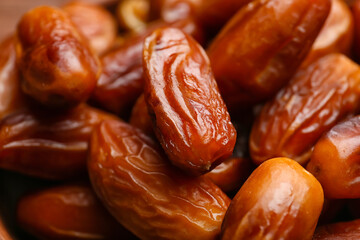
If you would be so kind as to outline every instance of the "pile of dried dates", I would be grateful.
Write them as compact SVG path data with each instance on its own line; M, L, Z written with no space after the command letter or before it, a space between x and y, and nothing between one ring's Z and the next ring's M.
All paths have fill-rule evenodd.
M57 240L131 239L260 240L360 239L360 114L360 66L356 63L360 58L360 1L328 0L122 0L109 5L96 5L84 2L71 2L61 7L39 6L25 13L19 20L14 33L0 43L0 175L15 174L15 179L37 179L29 191L14 200L15 208L12 214L26 239ZM0 240L17 239L6 221L0 218ZM0 200L0 209L9 208ZM4 184L13 186L10 180Z

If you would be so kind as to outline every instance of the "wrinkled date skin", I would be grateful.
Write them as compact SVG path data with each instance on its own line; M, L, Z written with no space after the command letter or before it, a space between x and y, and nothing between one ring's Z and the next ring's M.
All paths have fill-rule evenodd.
M12 236L11 238L10 236L4 225L2 220L0 216L0 239L3 240L13 240Z
M296 0L292 1L274 0L255 0L244 7L230 20L218 35L208 49L208 53L214 74L225 102L230 110L248 107L249 104L254 104L273 96L279 89L287 83L308 53L313 43L328 15L331 4L330 0Z
M86 168L86 159L89 139L93 128L103 120L108 119L113 119L116 117L84 105L82 105L65 113L61 113L57 115L50 115L46 113L36 114L28 110L19 111L4 118L0 123L0 167L33 176L49 179L65 179L77 177L85 174Z
M15 111L20 108L24 107L24 99L23 95L20 90L19 78L16 66L16 60L15 41L14 37L7 37L4 41L0 43L0 119L10 113Z
M314 234L313 239L314 240L342 240L346 239L349 240L353 240L360 239L360 219L356 220L355 220L347 222L342 222L326 225L321 226L317 228Z
M100 77L92 97L92 98L95 103L108 110L124 117L130 112L132 107L143 91L144 80L143 79L142 56L144 39L156 29L160 27L169 26L177 27L192 35L197 39L202 39L202 32L192 19L186 19L172 24L161 22L156 22L150 25L143 31L127 38L124 43L119 48L104 55L101 59L103 67L103 72Z
M153 120L155 134L172 163L177 166L192 174L200 174L210 170L231 155L236 141L236 131L230 120L229 114L218 90L216 82L213 76L208 58L202 48L190 36L175 28L164 28L157 30L145 40L144 47L144 62L143 60L145 83L144 92L145 100L148 105L149 113Z
M62 8L69 16L72 21L78 29L84 36L88 41L91 48L99 55L105 52L112 47L116 37L117 31L116 21L113 17L107 10L100 6L83 2L75 2L77 1L66 4Z
M255 170L241 188L232 201L225 216L222 228L222 240L232 239L243 240L253 239L254 240L263 240L261 239L274 240L280 239L287 240L307 240L311 239L317 223L324 201L323 191L319 182L309 173L296 162L287 158L274 158L264 163Z
M243 158L239 157L233 157L226 160L211 171L204 175L208 177L218 186L225 192L230 192L239 189L240 187L245 181L250 174L253 169L250 159Z
M44 6L35 8L24 15L18 24L17 35L20 43L18 49L19 67L22 74L22 79L21 87L24 92L45 106L58 107L67 107L75 105L87 99L95 87L97 79L100 73L99 62L96 55L93 54L86 42L65 12L60 9Z
M97 198L91 187L86 184L69 184L64 186L55 187L27 195L20 200L17 211L17 218L21 227L31 234L41 239L48 240L82 240L105 239L109 240L120 239L135 239L135 237L123 227L110 215Z
M88 166L90 178L96 192L108 209L119 222L141 239L190 239L195 238L201 240L216 239L220 233L221 224L230 200L222 191L207 178L202 176L197 178L186 176L170 164L159 151L159 146L139 130L123 122L108 120L99 125L94 131L91 139Z
M351 198L360 198L360 172L359 168L360 164L360 158L359 154L360 150L360 116L357 116L335 126L318 141L315 146L310 161L307 166L307 170L311 172L319 181L323 187L326 198L342 198L346 199Z
M144 97L143 93L138 99L135 104L132 110L131 116L129 122L132 125L138 128L143 131L143 132L149 136L153 136L155 135L153 130L152 121L150 116L148 112L147 104L144 98Z
M331 53L342 53L350 56L350 49L351 51L354 35L354 22L352 14L347 4L342 0L332 0L331 10L325 23L322 29L316 39L312 47L310 52L304 61L301 67L307 66L319 58Z
M259 164L269 158L282 156L291 158L303 165L307 163L310 158L313 146L323 133L329 130L337 123L349 115L356 113L359 109L360 91L360 75L359 66L346 57L340 54L332 54L324 57L315 62L307 68L300 71L295 75L288 85L279 92L274 99L265 105L253 126L250 137L250 150L251 156L255 163Z

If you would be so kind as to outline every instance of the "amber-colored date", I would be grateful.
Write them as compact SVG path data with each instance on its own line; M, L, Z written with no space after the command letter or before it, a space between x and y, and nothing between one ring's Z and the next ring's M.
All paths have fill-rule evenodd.
M273 100L269 102L265 105L253 126L250 138L250 150L253 161L258 164L270 158L280 156L289 157L297 161L301 164L305 164L309 160L313 147L322 134L327 131L338 122L348 116L355 113L359 110L360 90L360 70L358 65L346 57L340 54L330 54L318 60L305 69L299 71L285 88L280 91Z
M308 53L330 10L330 0L296 0L292 1L276 0L255 0L239 10L236 14L225 26L215 39L208 50L210 61L217 81L224 100L231 111L259 102L273 96L283 86L287 83Z
M232 201L225 216L222 228L222 239L236 239L240 240L255 239L261 239L274 240L278 239L289 240L307 240L311 239L317 223L324 201L323 191L320 184L315 178L296 162L287 158L274 158L260 165L250 176L241 188Z
M193 20L188 19L170 24L163 22L156 22L149 25L144 31L129 37L124 40L125 42L118 48L104 55L101 59L103 67L103 72L100 77L92 97L93 101L110 111L122 116L128 115L137 99L143 91L144 79L143 81L142 55L144 39L156 29L160 27L169 26L177 27L194 36L195 38L200 40L202 36L201 30Z
M11 238L3 223L3 221L0 216L0 239L3 240L13 240L12 236Z
M95 86L100 70L98 59L91 51L84 39L72 22L67 14L63 10L45 6L38 7L26 13L19 22L17 30L17 35L20 43L18 48L19 65L22 75L22 81L21 86L23 91L42 104L47 106L66 107L72 106L84 101L89 97Z
M332 0L331 9L327 19L315 41L308 55L302 64L302 68L310 64L321 57L331 53L342 53L350 56L350 49L351 51L354 35L354 22L351 11L346 3L342 0Z
M311 172L319 181L323 187L326 198L337 198L341 199L354 198L360 198L360 170L359 172L360 158L359 154L360 148L360 116L356 116L335 126L320 139L315 146L310 161L307 166L307 170Z
M360 239L360 219L356 220L355 220L347 222L342 222L326 225L321 226L317 228L313 237L313 240L353 240Z
M112 47L116 37L117 32L117 28L116 23L114 18L107 10L100 6L84 2L74 1L76 2L71 2L63 6L62 8L69 16L72 21L78 29L84 36L88 40L89 44L94 51L98 54L102 54Z
M129 122L132 125L140 129L149 136L153 136L154 134L152 123L152 121L149 115L147 105L144 98L144 97L143 93L138 99L135 104L132 110L131 116Z
M20 90L19 78L16 63L15 38L11 36L7 38L2 42L0 44L0 119L7 115L24 106L24 100L23 95Z
M47 113L35 113L28 110L20 111L8 116L0 121L0 167L11 170L38 177L50 179L65 179L79 177L85 174L86 168L86 159L89 139L93 128L103 120L108 119L113 119L116 117L84 105L81 105L76 108L64 113L50 115Z
M236 131L230 120L229 114L218 90L216 82L212 73L209 61L203 49L190 36L175 28L163 28L155 31L145 40L143 61L145 82L144 93L150 115L153 119L155 134L172 163L192 174L200 174L210 170L231 155L234 148L236 137Z
M49 240L82 240L105 239L109 240L122 239L135 239L135 237L123 227L110 215L97 198L91 187L86 184L70 184L43 190L38 192L26 195L19 201L17 212L17 218L21 227L31 234L40 239Z
M94 189L105 205L117 220L141 239L191 239L195 237L200 240L215 239L220 232L221 224L230 200L222 191L207 178L202 176L197 178L186 176L170 164L159 151L159 146L139 130L123 122L108 120L99 125L94 131L91 139L88 166L89 173Z
M208 177L218 186L225 192L230 192L239 189L240 187L245 181L250 174L253 169L250 159L243 158L239 157L231 157L219 165L211 171L204 175Z

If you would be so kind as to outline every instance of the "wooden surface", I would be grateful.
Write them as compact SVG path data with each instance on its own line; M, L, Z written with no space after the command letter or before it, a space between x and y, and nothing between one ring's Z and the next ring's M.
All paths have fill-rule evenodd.
M14 32L16 27L17 23L22 15L27 11L34 7L42 5L47 5L60 6L70 1L68 0L0 0L0 40ZM88 2L104 4L114 2L118 2L115 0L82 0Z

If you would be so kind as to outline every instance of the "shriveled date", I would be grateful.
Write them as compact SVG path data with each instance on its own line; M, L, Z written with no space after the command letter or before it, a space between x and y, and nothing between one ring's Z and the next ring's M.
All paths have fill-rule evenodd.
M38 177L50 179L65 179L77 177L85 174L86 168L86 159L89 139L94 126L98 124L105 119L114 119L115 117L111 115L84 105L78 107L67 112L53 115L46 113L37 113L27 110L17 112L1 120L0 125L0 167L11 170Z
M145 40L143 61L145 82L144 93L145 99L148 105L149 112L153 119L155 133L166 153L173 164L193 174L199 174L208 171L231 155L235 144L236 132L232 124L226 107L221 97L207 57L202 48L188 35L177 29L171 28L165 28L157 30Z
M324 201L323 191L319 182L297 162L287 158L274 158L260 165L250 176L233 199L229 207L224 220L222 228L222 239L226 240L230 239L245 240L251 239L258 240L266 239L271 240L283 239L284 240L310 240L315 229Z
M28 12L23 16L18 25L17 34L20 43L18 48L19 65L22 75L22 88L24 92L41 103L47 106L66 107L72 106L84 101L89 97L95 86L100 70L98 59L92 52L84 39L72 22L67 14L61 9L43 6L44 7L38 7Z
M245 107L249 104L253 104L273 96L283 86L287 83L308 53L330 10L330 0L295 0L291 1L277 0L255 0L238 11L217 36L208 50L209 57L213 68L214 74L225 102L231 111Z
M99 125L94 131L91 140L88 168L93 187L105 205L117 220L136 235L142 239L191 239L195 237L200 240L216 239L220 232L221 224L230 200L224 193L207 178L202 176L197 178L186 176L170 164L159 151L159 146L139 130L125 123L113 120L108 120Z
M22 197L18 205L17 212L17 218L21 227L31 234L40 239L53 240L86 240L101 239L105 240L126 239L135 239L135 237L123 227L110 215L97 198L91 187L87 184L69 184L61 186L55 187L39 191Z
M313 146L323 133L333 127L336 123L349 115L356 113L359 109L360 91L360 70L358 65L346 57L340 54L334 54L323 57L305 69L298 72L286 87L279 92L274 99L265 105L253 126L250 138L250 150L252 158L258 164L270 158L279 156L290 157L302 164L304 164L309 160Z
M360 158L359 154L360 150L360 116L357 116L335 126L320 139L316 144L312 153L310 162L308 163L307 168L319 181L323 185L325 196L328 198L338 198L342 199L353 198L360 198L360 173L359 169L360 163Z

